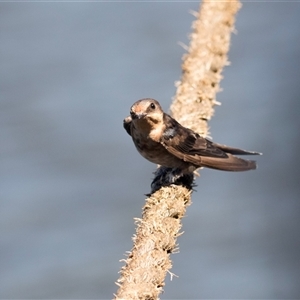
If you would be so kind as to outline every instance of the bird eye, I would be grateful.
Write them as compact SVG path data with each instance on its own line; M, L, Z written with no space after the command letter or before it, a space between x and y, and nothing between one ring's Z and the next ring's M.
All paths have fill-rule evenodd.
M151 109L155 109L156 107L154 103L151 103L150 106Z

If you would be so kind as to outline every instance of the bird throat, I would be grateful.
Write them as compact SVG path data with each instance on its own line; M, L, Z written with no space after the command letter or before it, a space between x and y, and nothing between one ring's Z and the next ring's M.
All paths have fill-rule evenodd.
M163 123L161 122L157 122L156 118L154 121L152 118L142 118L144 119L136 120L135 119L134 125L139 131L139 132L143 134L145 138L149 138L153 140L154 141L159 142L163 128Z
M147 119L145 118L141 118L143 119L134 120L134 126L144 135L149 135L149 134L152 129L154 124Z

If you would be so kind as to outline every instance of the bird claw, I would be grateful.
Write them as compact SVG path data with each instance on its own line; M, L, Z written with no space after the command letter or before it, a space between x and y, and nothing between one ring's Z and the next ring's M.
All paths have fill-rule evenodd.
M163 186L168 186L173 184L178 185L182 185L192 190L194 177L192 173L183 174L181 169L177 168L169 168L161 166L157 169L155 173L154 172L155 176L151 184L151 193L155 192Z
M171 184L175 184L178 179L183 175L182 171L179 169L171 169L171 170L169 173L168 171L166 175L167 181Z

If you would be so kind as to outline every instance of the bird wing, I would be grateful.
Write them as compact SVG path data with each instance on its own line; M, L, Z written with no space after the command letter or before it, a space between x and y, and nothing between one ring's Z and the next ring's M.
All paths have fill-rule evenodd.
M232 171L241 171L255 169L256 167L255 161L245 160L234 156L231 154L254 154L240 149L227 147L223 145L215 144L209 140L200 136L200 135L189 129L182 126L175 120L165 113L164 120L166 129L162 135L160 142L171 154L198 167L202 166L221 170Z
M171 117L165 113L164 121L166 128L161 138L161 142L171 153L175 155L175 152L181 152L176 155L177 156L179 155L192 156L198 155L203 156L218 157L225 158L227 157L226 153L217 147L209 140L202 137L197 133L189 129L184 127Z

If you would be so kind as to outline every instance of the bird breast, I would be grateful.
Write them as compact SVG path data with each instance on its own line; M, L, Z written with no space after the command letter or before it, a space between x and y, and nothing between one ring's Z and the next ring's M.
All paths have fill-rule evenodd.
M172 168L177 168L187 164L183 161L173 155L167 151L165 147L159 142L157 142L148 137L146 139L141 136L133 138L133 141L139 153L146 159L153 163Z

